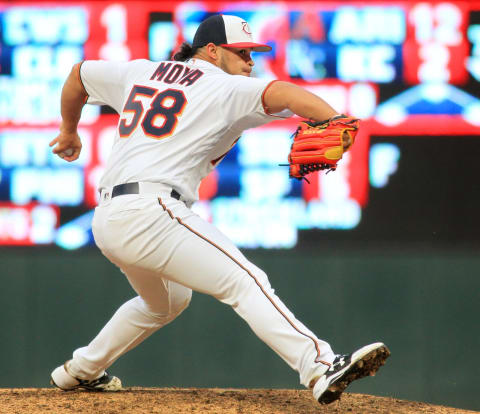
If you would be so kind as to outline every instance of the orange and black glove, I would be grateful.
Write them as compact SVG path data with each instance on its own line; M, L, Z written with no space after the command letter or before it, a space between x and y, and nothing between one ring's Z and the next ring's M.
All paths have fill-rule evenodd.
M319 122L309 121L301 121L294 135L294 138L288 158L289 164L289 174L291 178L303 179L309 173L320 170L335 170L338 162L346 151L353 145L359 126L359 120L345 115L338 115L327 120Z

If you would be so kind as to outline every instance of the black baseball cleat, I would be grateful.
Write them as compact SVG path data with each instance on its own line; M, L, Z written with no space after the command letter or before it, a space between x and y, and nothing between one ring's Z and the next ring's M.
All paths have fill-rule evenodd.
M92 380L88 380L76 378L69 373L67 367L68 361L63 365L58 367L52 372L51 377L50 384L65 391L71 391L81 389L89 391L107 391L112 392L122 390L122 385L120 379L110 375L106 372L98 378Z
M382 343L375 343L363 347L349 355L336 355L331 367L320 377L318 378L313 387L313 396L321 404L329 404L339 399L342 393L352 381L368 376L373 376L384 363L390 355L389 349Z

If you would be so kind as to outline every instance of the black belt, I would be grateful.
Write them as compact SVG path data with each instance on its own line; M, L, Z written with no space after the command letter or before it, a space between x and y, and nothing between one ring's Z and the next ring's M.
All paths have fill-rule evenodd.
M139 194L139 185L138 181L133 183L126 183L114 186L112 190L111 198L122 195L135 194ZM173 198L180 200L181 196L180 192L179 194L175 189L172 189L170 195Z

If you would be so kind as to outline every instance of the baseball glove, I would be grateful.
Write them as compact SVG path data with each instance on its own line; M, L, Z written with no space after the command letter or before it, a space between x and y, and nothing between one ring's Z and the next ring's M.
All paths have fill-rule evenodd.
M320 170L326 170L331 171L336 169L337 163L342 157L345 152L353 145L359 125L359 120L345 115L338 115L327 120L319 122L309 121L301 121L296 131L293 136L294 138L288 158L289 164L289 174L291 178L304 179L306 175L312 172Z

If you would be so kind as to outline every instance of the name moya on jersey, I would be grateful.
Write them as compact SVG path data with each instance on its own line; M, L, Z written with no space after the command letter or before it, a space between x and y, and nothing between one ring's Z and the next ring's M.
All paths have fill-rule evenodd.
M185 86L189 86L196 82L204 73L198 69L192 70L183 64L170 62L161 62L149 80L163 81L165 83L170 84L177 83Z

